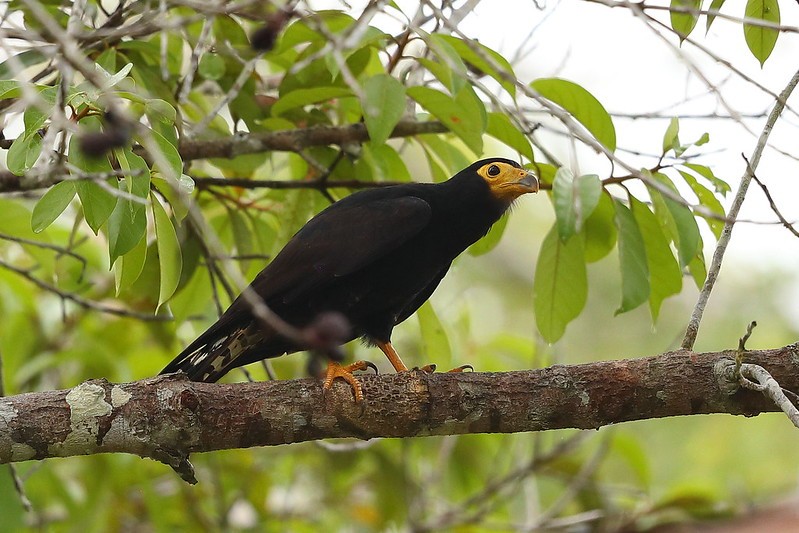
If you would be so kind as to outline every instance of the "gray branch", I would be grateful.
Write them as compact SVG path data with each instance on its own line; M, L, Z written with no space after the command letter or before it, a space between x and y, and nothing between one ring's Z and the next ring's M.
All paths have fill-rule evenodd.
M742 176L732 204L727 215L727 218L716 246L706 278L689 321L681 347L687 350L693 349L704 311L719 274L725 253L730 240L736 219L746 196L747 191L773 128L785 107L789 97L799 82L799 71L797 71L777 99L773 108L768 117L751 157L747 162L746 170Z
M360 376L367 401L355 405L350 388L340 381L325 395L317 379L230 384L193 383L178 375L157 377L120 385L101 380L88 381L68 390L29 393L0 399L0 463L100 453L123 452L156 459L172 466L188 481L195 481L188 458L191 453L282 444L329 438L352 437L360 439L477 433L506 433L571 428L590 429L633 420L713 413L725 413L750 416L779 408L762 394L738 387L736 377L723 372L734 363L736 351L697 354L681 350L652 357L500 373L450 373L430 374L422 372ZM766 368L783 389L799 391L799 343L782 348L744 353L747 362Z

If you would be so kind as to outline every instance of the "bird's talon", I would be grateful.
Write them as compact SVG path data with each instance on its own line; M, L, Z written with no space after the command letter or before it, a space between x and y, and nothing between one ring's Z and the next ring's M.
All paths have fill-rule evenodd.
M463 372L467 370L472 372L474 371L474 367L472 365L466 364L449 370L448 372Z
M366 361L358 361L352 364L346 366L342 366L336 362L330 361L328 365L323 383L323 394L326 398L326 391L332 388L332 384L336 378L340 378L346 381L352 389L354 398L356 404L362 403L364 398L361 384L351 372L358 370L363 370L373 364Z
M429 364L420 368L415 366L414 370L419 370L426 373L434 373L438 365L434 364Z
M366 365L367 368L370 368L374 370L375 374L375 375L379 375L379 370L377 366L373 363L369 361L363 361ZM365 370L367 369L362 369Z

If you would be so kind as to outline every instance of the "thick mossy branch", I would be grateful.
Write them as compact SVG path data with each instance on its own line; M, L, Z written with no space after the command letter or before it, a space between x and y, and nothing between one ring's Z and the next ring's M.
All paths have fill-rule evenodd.
M193 383L180 376L163 376L120 385L101 380L89 381L69 390L41 392L0 398L0 463L106 452L127 452L179 465L193 452L283 444L335 437L375 438L481 433L537 431L564 428L596 428L613 423L671 416L716 413L753 415L778 408L759 392L725 387L718 370L720 360L734 360L735 351L698 354L678 350L653 357L500 373L409 373L360 376L367 401L362 405L354 404L349 386L339 382L324 396L319 379L230 384ZM778 349L746 352L745 361L767 368L783 388L799 392L799 343Z

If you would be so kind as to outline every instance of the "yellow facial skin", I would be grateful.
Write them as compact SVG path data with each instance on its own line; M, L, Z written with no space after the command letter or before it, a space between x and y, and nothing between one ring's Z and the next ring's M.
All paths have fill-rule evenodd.
M511 202L520 196L527 193L536 193L539 189L539 184L537 179L533 173L525 169L519 168L503 162L492 162L481 167L476 171L488 184L492 195L501 201Z

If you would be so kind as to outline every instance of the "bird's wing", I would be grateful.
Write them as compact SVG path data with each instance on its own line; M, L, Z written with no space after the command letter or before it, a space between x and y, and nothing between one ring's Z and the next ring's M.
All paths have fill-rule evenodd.
M429 223L431 216L431 207L425 200L412 196L374 200L362 203L335 205L311 220L296 234L268 266L253 281L253 288L267 301L274 297L282 296L287 299L294 299L339 277L351 274L367 266L398 247L417 234Z
M410 196L381 199L371 199L366 202L343 202L335 204L312 219L296 234L266 268L256 277L251 286L269 306L280 297L283 301L299 297L340 277L355 272L373 262L413 237L427 225L431 217L431 207L424 199ZM162 373L173 372L186 365L192 366L194 359L206 359L220 340L235 337L235 332L247 325L251 318L250 305L240 296L213 325L188 346Z

